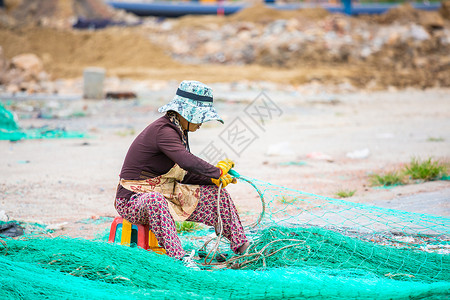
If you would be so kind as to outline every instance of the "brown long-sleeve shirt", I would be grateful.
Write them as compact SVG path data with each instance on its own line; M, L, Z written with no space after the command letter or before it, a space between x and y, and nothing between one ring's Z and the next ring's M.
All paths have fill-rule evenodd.
M172 124L167 116L162 116L144 129L136 138L131 145L125 158L120 174L120 178L130 180L137 180L150 177L150 178L162 175L168 172L176 163L184 170L188 171L182 183L206 185L212 185L211 178L219 178L221 173L220 169L197 157L191 153L183 146L181 138L182 134L176 126ZM129 199L134 193L119 185L115 198L125 198Z

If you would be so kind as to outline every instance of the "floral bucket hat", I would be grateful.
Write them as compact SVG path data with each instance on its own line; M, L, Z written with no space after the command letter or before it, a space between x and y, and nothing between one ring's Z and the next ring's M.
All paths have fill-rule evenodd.
M198 124L214 120L224 123L213 106L213 93L211 88L200 82L196 81L185 81L187 80L181 82L175 96L172 101L157 110L162 113L172 110L177 112L187 120L192 123Z

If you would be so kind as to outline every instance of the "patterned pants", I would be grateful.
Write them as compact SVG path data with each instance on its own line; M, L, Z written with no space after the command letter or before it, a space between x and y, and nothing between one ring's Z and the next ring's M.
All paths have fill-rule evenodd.
M157 193L143 193L134 195L128 201L123 198L116 199L116 208L120 216L135 224L148 224L151 230L155 235L160 246L165 248L167 255L178 259L182 258L185 254L179 238L177 234L175 223L169 211L167 202L161 194ZM222 233L230 242L230 247L232 251L236 253L239 247L244 244L247 240L236 209L228 192L222 188L220 195L220 216L222 220L223 228ZM194 211L186 221L200 222L218 229L217 198L218 188L215 186L201 185L199 203Z

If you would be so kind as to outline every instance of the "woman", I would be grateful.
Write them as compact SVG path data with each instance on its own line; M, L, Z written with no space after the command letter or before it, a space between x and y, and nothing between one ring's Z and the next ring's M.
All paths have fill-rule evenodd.
M204 122L215 120L224 123L213 106L213 96L211 88L197 81L182 81L173 100L159 109L164 115L146 127L136 138L131 145L125 158L120 175L120 182L116 195L115 207L119 214L132 223L148 225L157 238L159 245L165 249L168 255L181 260L186 254L178 237L174 221L194 221L218 228L217 198L220 185L220 215L223 225L222 234L229 240L232 251L238 254L243 253L249 245L236 209L228 192L223 188L233 180L228 173L233 164L230 160L224 160L214 166L190 153L188 138L188 131L196 132Z

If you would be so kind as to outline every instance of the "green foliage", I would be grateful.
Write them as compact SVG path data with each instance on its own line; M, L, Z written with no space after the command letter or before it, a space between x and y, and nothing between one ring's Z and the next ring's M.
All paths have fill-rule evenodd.
M440 137L436 138L437 137L429 137L427 140L427 141L432 142L441 142L445 141L444 138Z
M356 190L339 190L335 195L341 198L346 198L351 197L355 194Z
M433 161L431 157L422 161L417 158L412 158L410 164L406 165L402 170L389 172L382 175L374 174L370 176L371 186L392 186L404 184L408 181L408 177L413 180L422 180L426 181L437 180L444 178L448 175L448 164L443 163L438 161Z
M402 175L396 171L392 171L387 173L383 175L373 174L370 178L372 187L373 186L389 186L400 185L404 183L404 180Z
M177 231L178 233L185 232L192 232L201 229L202 227L201 225L195 222L185 221L181 222L175 222Z
M297 198L283 195L282 197L281 195L281 197L277 199L280 203L287 204L291 204L298 200Z
M135 129L133 128L127 128L116 132L116 135L123 137L130 136L134 136L135 134Z
M442 163L438 161L434 161L430 158L421 162L418 158L413 158L408 166L405 167L405 174L411 177L411 179L416 180L418 179L427 181L439 179L447 174L446 170L446 166Z

